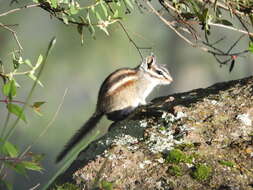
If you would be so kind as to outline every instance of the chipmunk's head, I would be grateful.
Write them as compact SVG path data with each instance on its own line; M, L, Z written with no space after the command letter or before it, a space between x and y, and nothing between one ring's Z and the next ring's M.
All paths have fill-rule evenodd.
M173 79L170 74L167 68L164 66L156 63L156 58L152 53L151 55L146 57L141 64L140 67L141 70L145 72L143 73L149 77L152 81L156 82L157 85L166 85L170 84L173 80Z

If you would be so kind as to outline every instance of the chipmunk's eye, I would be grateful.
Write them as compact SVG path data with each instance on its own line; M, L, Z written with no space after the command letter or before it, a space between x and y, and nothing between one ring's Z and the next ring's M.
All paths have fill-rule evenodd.
M159 70L155 70L155 72L159 75L163 75L163 73Z

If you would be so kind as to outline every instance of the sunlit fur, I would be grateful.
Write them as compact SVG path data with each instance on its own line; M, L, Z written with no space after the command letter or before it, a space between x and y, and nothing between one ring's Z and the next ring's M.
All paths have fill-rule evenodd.
M141 104L145 104L147 96L151 93L154 88L159 85L166 85L170 84L173 80L168 70L164 66L157 64L154 56L148 56L140 65L133 69L126 68L118 70L108 76L101 87L99 94L97 108L104 112L104 113L108 113L130 107L134 108Z
M146 58L139 66L133 69L126 68L117 70L108 76L103 83L101 87L99 92L96 110L93 114L84 124L74 136L70 140L66 145L62 152L57 156L56 162L61 161L68 153L75 146L93 129L102 117L104 115L106 115L108 119L115 121L123 119L135 109L138 105L146 103L146 98L156 86L161 85L167 85L172 82L172 78L168 70L164 66L157 64L155 56L151 55Z

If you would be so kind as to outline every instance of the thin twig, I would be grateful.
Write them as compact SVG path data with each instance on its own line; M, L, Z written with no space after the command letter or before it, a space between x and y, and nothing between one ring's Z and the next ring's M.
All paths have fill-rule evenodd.
M7 103L5 104L11 103L15 103L24 104L26 103L21 101L15 100L11 100L5 99L7 100L0 100L1 103Z
M128 39L134 46L137 50L142 60L143 60L143 57L140 50L143 49L153 49L151 48L139 47L131 37L124 26L122 22L118 21L119 24L123 30L126 35ZM114 15L114 12L112 8L109 4L107 4L109 8L109 9Z
M208 23L210 26L214 26L223 28L227 29L241 33L246 34L252 37L253 37L253 33L245 31L246 30L242 30L234 27L221 24L217 23L213 23L212 22Z
M40 183L38 183L38 184L28 190L36 190L40 185Z
M8 161L18 163L23 161L23 160L17 157L0 157L0 161Z
M228 50L227 52L229 55L230 52L238 43L245 35L241 35L232 45Z
M25 154L26 156L26 154L37 141L45 134L52 125L56 119L62 106L66 95L68 91L68 89L65 89L63 96L57 109L55 113L50 121L46 126L45 128L33 142L26 148L20 156L21 159Z
M6 12L0 14L0 17L5 16L12 13L19 11L23 9L31 8L35 7L39 7L40 5L40 3L34 3L36 4L25 5L25 6L13 9L10 10Z
M137 50L142 60L143 60L143 57L140 51L140 49L134 41L130 36L126 30L123 24L119 21L120 22L118 22L121 27L125 33L128 39L134 46Z
M20 50L24 50L23 49L18 39L16 32L9 27L1 23L0 22L0 26L9 31L13 34L14 38L16 41Z
M165 19L153 6L149 1L146 1L146 3L152 11L155 14L170 28L180 37L189 44L194 47L196 47L196 44L195 44L188 39L184 36L176 29L174 28L176 27L173 27L172 23Z

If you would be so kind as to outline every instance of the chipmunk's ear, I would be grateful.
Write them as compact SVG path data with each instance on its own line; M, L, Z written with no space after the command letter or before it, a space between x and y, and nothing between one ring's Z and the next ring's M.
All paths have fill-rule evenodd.
M141 66L145 69L149 69L153 66L152 65L156 64L156 58L152 53L151 55L146 57L144 61L143 61Z

